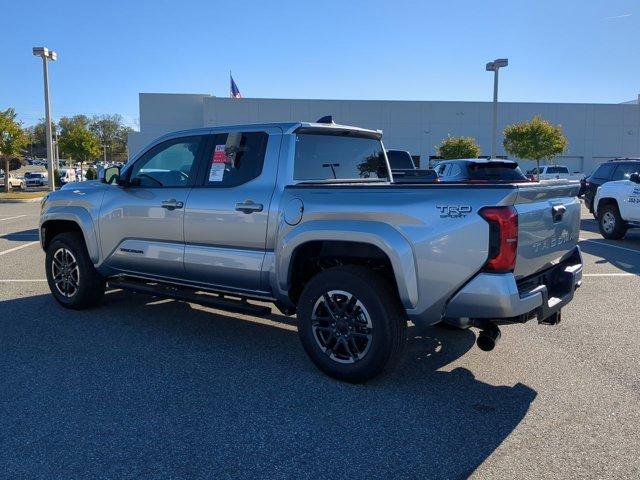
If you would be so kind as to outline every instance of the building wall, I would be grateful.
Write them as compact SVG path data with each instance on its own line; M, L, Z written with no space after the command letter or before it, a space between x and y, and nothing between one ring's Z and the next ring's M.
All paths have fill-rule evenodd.
M423 162L435 153L435 147L449 134L475 137L484 154L490 154L492 106L491 102L442 102L420 101L248 99L233 99L202 95L140 94L140 120L141 132L135 135L134 143L138 149L161 133L186 128L230 124L278 121L314 121L322 116L331 114L336 122L383 130L383 140L386 147L408 150L414 155L420 155ZM569 142L567 152L556 161L568 165L573 170L589 173L601 161L618 156L640 156L640 104L577 104L500 102L498 131L512 123L531 119L536 114L551 122L561 124ZM505 155L500 134L498 141L498 155ZM134 153L137 149L132 145L129 152Z
M166 133L178 130L203 127L203 100L211 96L206 94L164 94L146 93L139 95L140 132L129 133L128 141L129 157L133 156L153 140Z

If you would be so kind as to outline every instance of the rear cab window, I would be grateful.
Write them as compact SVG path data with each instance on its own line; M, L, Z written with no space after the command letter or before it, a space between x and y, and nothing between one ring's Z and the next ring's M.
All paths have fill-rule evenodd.
M412 158L409 152L396 150L388 150L387 153L387 157L389 161L390 167L395 170L409 170L416 169Z
M548 167L547 168L547 173L550 174L568 174L569 172L568 168L566 167L552 166Z
M362 135L358 132L345 131L329 132L319 132L311 131L296 133L296 140L294 170L294 181L330 181L334 180L351 181L389 181L389 172L381 140Z
M528 180L516 162L504 162L492 161L488 162L469 163L467 168L469 180L475 181L498 182L526 182Z

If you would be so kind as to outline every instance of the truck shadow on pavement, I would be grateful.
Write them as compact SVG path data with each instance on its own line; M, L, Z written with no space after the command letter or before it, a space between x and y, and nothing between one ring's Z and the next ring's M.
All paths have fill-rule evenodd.
M494 386L477 380L467 368L441 370L473 347L475 335L470 331L447 331L434 328L411 328L406 358L393 375L362 385L343 384L319 373L307 359L296 337L294 319L272 314L265 324L255 319L240 319L176 301L161 301L118 291L108 294L102 307L82 312L63 310L48 294L3 301L0 319L0 368L3 389L0 422L0 473L2 477L211 478L464 478L474 471L505 439L525 416L537 393L526 385Z
M25 231L13 232L4 234L0 234L0 238L11 241L19 241L38 240L39 236L38 229L23 230Z
M583 239L579 243L582 252L600 258L600 260L596 260L595 264L610 264L623 271L640 275L640 230L630 230L622 241L607 240L601 237L593 239ZM591 219L581 219L581 230L586 231L599 233L596 221Z

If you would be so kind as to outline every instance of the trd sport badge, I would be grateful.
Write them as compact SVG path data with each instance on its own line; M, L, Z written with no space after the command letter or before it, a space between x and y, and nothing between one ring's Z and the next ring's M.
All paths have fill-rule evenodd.
M436 207L440 212L440 218L465 218L472 211L472 207L468 205L437 205Z

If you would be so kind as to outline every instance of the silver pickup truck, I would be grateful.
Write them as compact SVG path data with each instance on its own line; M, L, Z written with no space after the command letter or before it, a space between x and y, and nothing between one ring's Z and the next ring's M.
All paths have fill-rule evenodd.
M207 305L220 309L262 316L272 312L263 302L273 303L284 315L297 315L299 338L312 361L328 375L351 382L364 381L389 370L398 360L404 347L408 321L428 326L441 322L457 328L479 327L478 346L490 351L501 335L497 325L522 323L532 319L545 324L558 324L561 307L570 301L581 282L582 261L578 243L580 212L576 185L559 183L547 187L535 183L437 184L394 181L379 131L326 123L301 122L220 127L184 131L162 136L124 166L105 169L103 180L70 184L43 199L40 223L40 241L46 253L46 274L53 297L66 308L79 309L97 305L108 286Z

